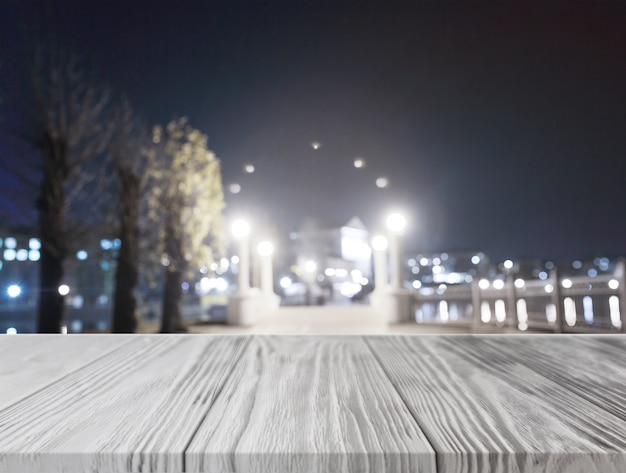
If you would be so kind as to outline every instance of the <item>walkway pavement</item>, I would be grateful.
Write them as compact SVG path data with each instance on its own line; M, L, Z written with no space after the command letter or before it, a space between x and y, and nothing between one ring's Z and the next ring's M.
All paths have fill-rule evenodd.
M385 321L384 315L368 306L364 305L353 305L351 306L312 306L282 307L273 314L268 314L260 318L259 323L253 327L242 327L211 323L196 323L188 326L190 333L239 334L269 333L278 334L389 334L418 333L426 334L475 333L469 323L460 323L418 324L414 323L388 325ZM140 325L140 332L157 332L159 327L157 323ZM502 329L490 329L481 330L482 333L518 333L517 330Z

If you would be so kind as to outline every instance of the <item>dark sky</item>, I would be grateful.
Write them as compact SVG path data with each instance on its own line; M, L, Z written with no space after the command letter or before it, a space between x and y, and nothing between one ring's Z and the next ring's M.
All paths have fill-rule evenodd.
M407 240L411 249L484 249L497 258L527 256L554 258L582 258L596 254L626 255L626 2L553 1L472 3L422 2L225 1L221 2L3 1L0 7L0 98L0 114L7 120L23 112L21 92L31 44L54 40L85 56L103 83L128 96L149 123L163 123L177 115L189 115L192 124L209 135L210 144L222 161L224 185L241 183L241 194L226 194L229 214L246 211L288 228L296 228L308 216L339 222L358 214L372 230L380 228L388 209L402 208L411 219ZM26 152L3 134L0 143L0 206L25 208L19 192L10 189L6 170ZM379 190L374 183L380 174L389 177L390 187ZM351 164L356 155L365 158L367 167L358 171ZM249 161L257 171L247 176L241 169ZM315 139L323 144L317 151L308 144Z

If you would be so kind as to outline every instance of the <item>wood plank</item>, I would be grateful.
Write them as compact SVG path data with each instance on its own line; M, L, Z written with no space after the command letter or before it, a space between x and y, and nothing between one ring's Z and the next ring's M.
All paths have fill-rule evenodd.
M134 471L184 471L183 452L233 367L246 343L244 337L176 335L146 335L133 337L131 341L18 402L0 411L0 471L38 472L43 471L73 472L96 471L100 473ZM105 337L99 341L102 350L114 340ZM66 343L71 344L79 336L66 337ZM63 349L58 354L63 359Z
M20 335L10 336L0 336L0 410L12 404L100 357L105 356L110 352L131 341L134 335L122 335L111 338L110 335L82 335L78 338L73 335Z
M186 464L189 471L218 473L227 472L296 472L301 473L316 472L435 472L434 452L362 339L355 336L256 336L246 349L245 353L197 432L186 453Z
M607 337L588 336L534 335L522 335L507 338L507 357L548 378L590 402L625 421L626 421L626 353L606 343ZM485 337L480 343L481 355L497 359L502 344L500 338Z
M460 336L366 336L365 340L376 354L391 380L437 452L437 465L439 473L494 472L533 473L537 472L616 473L626 471L626 422L618 418L527 366L533 360L515 361L515 349L510 347L510 336ZM552 358L547 348L535 356ZM485 338L489 339L488 350L483 348ZM598 373L597 381L602 381L603 373ZM606 358L603 362L610 365L612 360ZM494 345L499 355L494 355Z

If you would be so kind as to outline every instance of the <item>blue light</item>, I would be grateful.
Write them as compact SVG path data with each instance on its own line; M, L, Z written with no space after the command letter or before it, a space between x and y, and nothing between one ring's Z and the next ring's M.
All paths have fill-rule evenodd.
M76 258L81 261L83 261L87 259L88 258L88 254L87 251L83 250L79 250L76 254Z
M106 239L102 239L100 242L100 245L103 250L108 250L112 248L112 243L111 241Z

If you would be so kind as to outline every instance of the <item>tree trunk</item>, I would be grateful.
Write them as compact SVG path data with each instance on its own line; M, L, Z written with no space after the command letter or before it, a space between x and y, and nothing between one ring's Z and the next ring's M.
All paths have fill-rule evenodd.
M38 314L38 333L60 333L64 317L64 297L59 294L58 289L63 279L63 262L66 254L64 227L64 217L65 197L63 191L63 185L68 175L67 164L67 145L62 139L56 139L47 133L43 134L41 142L44 155L44 172L37 204L39 215L39 230L41 245L39 297Z
M62 259L58 257L48 249L48 245L42 242L40 265L40 279L38 315L38 333L60 333L64 317L64 297L58 293L58 288L61 283L63 275Z
M163 293L161 333L173 333L188 332L182 321L180 306L182 298L182 271L178 270L170 270L169 267L166 271Z
M133 174L131 170L121 169L119 173L121 181L120 199L121 203L120 228L120 237L121 246L117 262L115 288L112 333L135 333L137 326L136 310L137 302L134 293L138 279L139 251L139 203L140 181L139 177Z

